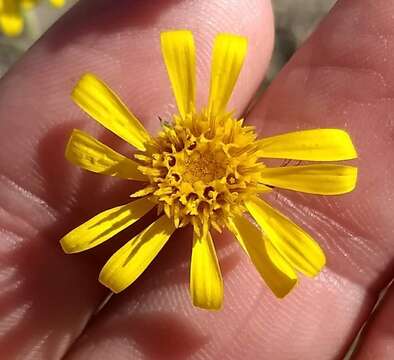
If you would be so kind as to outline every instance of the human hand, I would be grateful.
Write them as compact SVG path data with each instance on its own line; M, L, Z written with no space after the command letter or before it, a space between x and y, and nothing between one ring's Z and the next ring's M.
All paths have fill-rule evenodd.
M88 120L71 102L69 95L79 76L88 71L96 73L115 89L151 132L159 127L158 116L169 118L176 109L159 49L159 34L161 30L187 28L196 36L199 105L207 98L212 40L219 31L241 34L249 38L249 52L230 106L242 113L262 80L272 51L273 23L269 1L255 0L229 3L222 1L158 1L151 5L138 1L89 0L79 4L46 34L0 82L0 230L1 238L0 257L0 353L5 358L57 359L67 353L66 358L85 359L161 358L332 359L341 357L368 316L380 290L391 280L394 248L390 245L393 184L389 181L394 169L392 162L391 80L394 58L391 54L390 32L394 7L387 1L344 0L339 3L308 42L299 51L248 115L248 122L256 126L261 137L302 129L331 127L345 129L351 134L359 153L359 183L354 193L339 197L324 197L283 192L269 199L315 237L327 254L327 266L316 280L302 278L296 289L282 301L274 297L234 241L225 235L215 237L225 284L225 303L222 312L208 312L193 308L188 296L188 270L191 248L191 235L184 231L170 241L157 259L135 284L123 293L112 298L102 311L95 313L109 292L97 282L99 270L113 251L140 229L133 228L102 246L83 254L66 257L57 242L65 233L102 210L123 203L131 191L126 182L81 171L64 161L64 149L72 128L84 128L118 150L124 150L123 143ZM371 321L358 354L359 358L384 359L389 353L393 295L390 289L378 315Z

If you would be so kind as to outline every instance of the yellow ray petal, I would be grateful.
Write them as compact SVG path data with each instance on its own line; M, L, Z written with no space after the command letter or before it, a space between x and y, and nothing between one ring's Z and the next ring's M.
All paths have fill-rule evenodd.
M297 276L293 269L275 249L268 240L264 239L261 232L255 226L242 216L237 216L229 220L230 229L238 240L248 255L263 279L267 285L277 297L282 298L290 292L297 282Z
M261 228L264 234L271 242L274 247L287 262L303 273L309 276L313 276L317 275L325 264L325 256L319 245L303 230L289 219L274 209L269 205L260 199L256 198L245 203L248 210Z
M161 33L161 47L163 56L178 108L179 113L183 119L186 115L194 110L195 98L195 49L193 36L190 31L181 30L177 31L169 31Z
M98 79L95 75L87 73L79 81L73 90L72 97L75 102L88 114L102 125L141 151L145 151L145 143L151 138L143 126L139 121L127 108L116 95L105 83Z
M193 304L198 307L211 310L217 310L221 308L223 300L223 283L219 266L213 243L212 238L209 232L206 232L206 235L199 236L194 233L190 275L190 288Z
M122 178L143 181L148 178L137 169L138 164L113 150L88 134L80 130L74 129L67 145L65 157L72 163L84 169L94 172Z
M332 164L321 164L317 165L295 166L272 168L264 168L261 173L261 182L265 185L269 185L281 188L308 193L326 195L334 195L343 194L351 191L355 188L357 180L357 168L349 166L336 165Z
M54 7L58 7L59 8L64 6L65 4L65 0L50 0L50 2Z
M156 205L156 204L145 198L142 198L125 205L120 206L104 211L73 230L63 237L60 242L65 253L74 253L83 251L89 249L98 245L109 239L138 220Z
M357 153L352 142L350 137L347 132L339 129L314 129L312 130L299 131L270 137L262 139L258 142L259 156L266 158L274 158L316 161L334 161L347 160L357 158Z
M120 292L133 283L137 279L153 260L171 236L175 229L172 221L165 215L163 215L138 235L136 236L121 248L111 257L100 272L99 281L116 293Z
M22 33L24 26L24 21L23 17L21 13L21 7L19 2L14 0L3 0L2 3L0 17L0 26L3 32L6 36L13 37L20 35Z
M208 106L208 112L210 116L215 116L226 111L226 107L232 93L242 67L247 50L247 39L240 36L225 34L221 34L216 37L214 45L212 62L210 90Z

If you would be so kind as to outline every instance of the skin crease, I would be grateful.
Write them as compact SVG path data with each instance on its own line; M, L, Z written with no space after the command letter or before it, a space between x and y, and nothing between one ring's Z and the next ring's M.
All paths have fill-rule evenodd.
M392 321L394 317L394 295L393 286L392 283L379 307L373 315L365 329L360 345L357 350L355 358L359 360L388 359L391 358L394 350Z
M0 352L10 358L57 359L66 354L66 359L206 359L219 357L227 359L340 359L362 324L368 317L378 293L392 278L393 255L391 215L394 204L391 178L393 171L393 87L392 24L394 5L387 1L344 0L339 2L312 37L298 52L248 115L248 122L256 125L262 136L322 126L344 128L350 133L359 151L359 185L353 193L339 197L322 197L281 192L268 200L311 233L327 252L327 266L316 280L302 278L296 289L284 300L277 300L266 287L230 235L214 235L225 283L225 304L221 312L208 312L193 308L188 295L188 270L191 247L191 232L182 231L168 243L158 258L132 287L112 299L99 314L93 315L109 292L96 282L99 270L111 253L144 227L140 224L98 248L79 255L63 255L58 242L62 235L100 211L126 202L135 185L81 171L64 161L64 147L72 127L82 128L123 153L130 154L130 147L89 120L70 100L69 93L79 76L86 71L94 72L111 85L151 132L159 128L158 116L167 120L176 110L159 49L159 32L164 29L187 28L195 33L197 48L198 103L203 105L207 98L212 40L216 32L232 32L249 37L249 53L229 108L245 109L263 76L272 50L273 26L270 4L266 1L193 1L169 0L147 6L143 1L119 1L115 7L111 0L93 0L80 3L31 49L0 83L0 276ZM388 334L392 329L391 295L369 326L356 358L367 359L366 354L383 354L391 342Z

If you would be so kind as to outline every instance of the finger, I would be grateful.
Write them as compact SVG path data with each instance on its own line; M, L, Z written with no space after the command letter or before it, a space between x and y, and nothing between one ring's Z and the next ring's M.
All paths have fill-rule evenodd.
M268 136L301 129L324 128L341 128L349 132L359 153L359 158L355 163L359 169L358 183L355 191L348 195L339 197L317 197L286 192L271 200L306 229L322 244L327 256L326 277L320 278L326 287L325 292L313 295L313 307L298 313L305 318L316 307L324 306L325 311L315 316L314 323L324 324L325 331L318 331L313 340L320 352L319 358L324 358L325 349L331 349L329 358L345 347L367 317L380 291L393 277L392 266L394 248L390 240L392 236L391 214L394 204L391 195L393 191L392 175L393 138L387 134L392 133L392 124L386 119L393 105L388 98L393 84L391 80L393 57L389 55L390 49L391 17L394 8L383 1L368 4L362 1L344 1L340 2L323 22L318 30L297 54L272 85L262 100L250 115L249 119L256 121L262 133ZM302 325L313 332L313 322L305 320ZM291 341L300 344L301 339L295 335ZM357 38L351 38L354 33L358 34Z
M357 350L353 358L351 359L360 360L366 360L379 359L383 360L392 358L394 346L394 340L393 335L394 327L393 323L394 317L394 289L392 284L391 284L368 323L361 336Z
M314 214L313 219L301 220L308 223L325 246L329 256L329 268L365 288L380 287L389 281L392 275L390 265L394 250L390 242L391 230L390 212L394 205L391 195L394 186L390 180L392 171L393 139L387 134L391 132L391 124L387 119L391 104L387 97L393 85L390 80L392 70L388 64L394 62L394 58L385 55L389 44L384 39L388 36L390 23L388 17L394 10L382 1L370 6L360 1L343 0L339 3L313 36L278 77L262 100L250 115L250 119L256 122L265 136L285 132L300 128L335 127L348 131L356 145L359 157L355 164L359 167L357 189L349 195L337 197L316 197L286 192L278 199L282 206L293 212L295 217L302 216L302 212L297 210L300 206ZM347 23L340 21L349 14L356 14L356 20ZM351 28L361 32L356 42L351 40ZM341 34L337 37L338 32L331 32L334 24ZM370 29L377 27L379 35Z
M106 180L98 175L89 174L66 163L64 155L67 140L73 128L82 128L103 139L102 130L71 103L70 93L78 78L86 71L94 72L113 87L149 130L158 129L158 115L168 120L176 109L160 52L160 30L186 28L194 32L198 53L198 102L207 97L211 44L217 32L229 32L243 34L249 38L250 50L231 104L232 108L243 109L258 86L269 59L273 38L272 18L268 1L255 1L235 2L230 6L225 1L187 1L177 2L163 1L146 4L141 1L118 1L116 6L109 0L81 2L63 19L2 79L0 103L0 141L2 145L0 156L0 220L2 245L0 270L2 285L0 292L0 351L11 358L27 356L54 359L60 357L79 334L107 293L97 281L99 270L109 256L111 248L96 249L85 255L67 256L62 253L58 241L67 232L99 212L125 203L133 190L125 182ZM129 152L115 136L105 135L105 144ZM119 248L120 237L112 241L114 247ZM132 234L129 230L123 240L129 239Z
M392 170L392 128L388 113L392 113L390 97L393 59L391 55L389 37L394 7L382 0L372 3L359 0L344 0L339 3L308 42L294 57L248 118L259 127L261 135L267 136L295 130L326 127L346 129L354 139L360 154L357 164L360 174L357 190L351 194L339 197L320 197L309 195L298 195L284 191L269 200L309 232L320 242L327 254L327 267L316 280L303 279L295 291L280 302L270 294L245 258L239 257L237 250L229 245L220 253L226 289L225 308L219 313L203 313L190 307L187 296L187 274L180 280L174 276L180 272L175 266L166 267L162 262L130 290L113 301L79 341L70 357L98 357L102 354L115 354L121 357L131 353L138 358L204 357L215 358L219 354L231 354L231 358L320 359L341 358L374 304L379 289L390 279L394 248L390 243L393 184L389 180ZM164 250L163 259L176 262L177 256L173 252L175 245ZM170 339L180 339L183 344L176 346ZM188 263L184 260L178 268L188 268ZM128 339L125 344L118 339ZM190 252L185 250L184 259Z

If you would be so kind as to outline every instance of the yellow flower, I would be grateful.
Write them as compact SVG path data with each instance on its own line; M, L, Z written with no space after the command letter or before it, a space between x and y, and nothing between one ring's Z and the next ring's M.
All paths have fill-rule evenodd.
M24 26L23 10L27 10L32 8L38 4L40 0L0 0L0 28L4 35L11 37L19 36L22 33ZM51 4L55 7L61 7L65 5L65 0L49 0Z
M152 137L138 120L103 82L91 74L83 75L72 93L73 100L94 119L138 150L132 159L126 158L81 130L74 130L67 145L66 159L86 170L141 182L141 190L131 195L138 200L102 212L61 238L62 249L67 253L80 252L98 245L137 221L156 206L159 218L116 252L103 267L99 277L100 282L117 294L136 280L156 256L177 228L191 225L194 233L190 275L190 290L194 305L205 309L220 309L223 298L223 282L211 234L212 229L220 231L225 227L232 232L266 283L277 297L284 297L297 283L297 271L310 276L317 275L325 263L325 256L318 244L303 230L260 198L259 195L281 188L314 194L333 195L346 193L354 189L358 172L355 167L330 164L312 164L300 166L268 167L262 162L263 158L290 159L309 161L334 161L354 159L357 155L348 133L338 129L318 129L295 132L256 140L255 127L244 125L242 119L236 119L226 108L244 61L247 50L247 41L244 37L225 34L218 35L214 43L210 91L207 107L198 112L195 107L195 48L192 34L188 31L169 31L161 34L161 48L179 112L170 123L165 123L157 136ZM248 212L260 228L243 215Z

